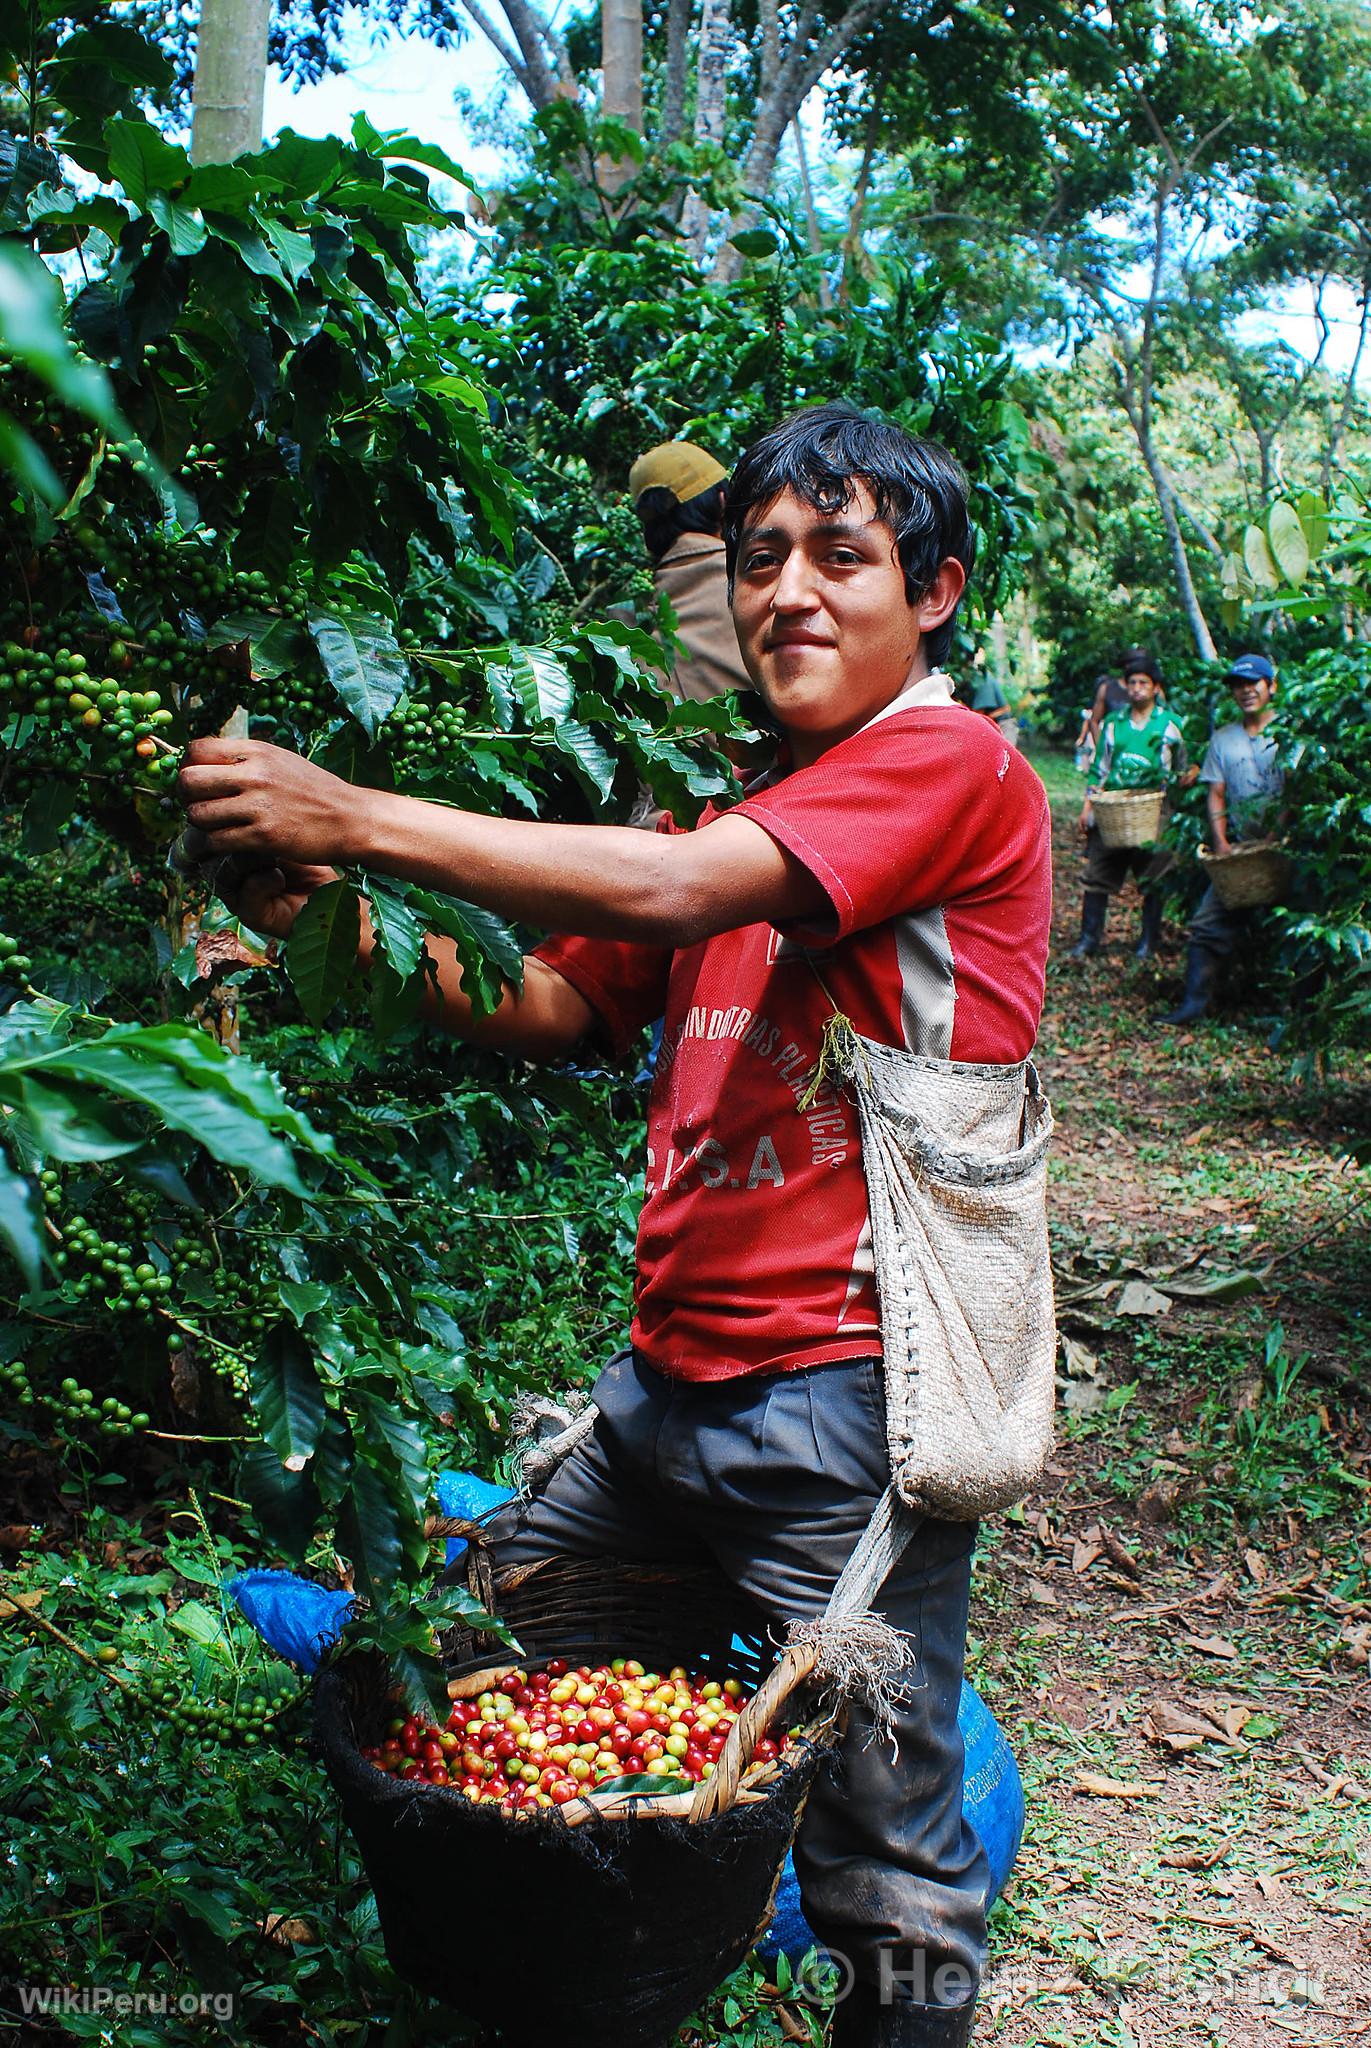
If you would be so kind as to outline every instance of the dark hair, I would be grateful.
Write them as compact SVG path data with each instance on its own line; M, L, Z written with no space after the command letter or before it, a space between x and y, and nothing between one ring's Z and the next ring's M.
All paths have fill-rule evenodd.
M634 508L642 527L646 546L653 560L658 561L683 534L696 532L718 535L721 529L720 495L724 487L721 480L682 502L667 488L655 485L644 491L635 502Z
M913 436L892 423L844 402L807 407L786 417L748 446L729 482L724 510L723 531L731 595L740 540L749 514L788 490L825 515L837 513L851 502L856 482L866 483L874 501L877 518L892 531L910 606L927 594L944 559L957 558L969 576L975 560L976 536L968 514L968 481L960 466L941 444ZM952 643L956 607L946 621L924 636L932 663L941 665Z
M1145 649L1135 648L1126 652L1122 661L1121 673L1124 678L1133 673L1147 673L1159 686L1162 680L1160 667L1155 657Z

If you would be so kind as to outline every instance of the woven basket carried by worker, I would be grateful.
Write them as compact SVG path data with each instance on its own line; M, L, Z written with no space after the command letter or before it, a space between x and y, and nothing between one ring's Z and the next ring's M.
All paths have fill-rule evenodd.
M705 1677L737 1677L752 1695L710 1780L677 1792L594 1792L560 1807L511 1814L452 1789L395 1779L361 1757L396 1709L387 1671L375 1655L347 1654L321 1672L316 1688L315 1738L372 1882L388 1958L400 1976L516 2043L611 2037L621 2048L659 2048L747 1954L770 1915L775 1889L814 1775L835 1735L836 1701L821 1700L813 1681L818 1653L814 1629L775 1657L759 1610L721 1574L560 1556L495 1571L477 1541L459 1569L519 1643L518 1664L531 1668L561 1656L578 1665L628 1655L659 1671L681 1665ZM513 1666L512 1652L495 1637L457 1628L441 1635L451 1695L467 1698ZM773 1764L751 1764L753 1748L779 1715L778 1727L802 1729ZM480 1535L478 1524L453 1522L439 1533Z
M1092 815L1103 845L1111 849L1147 846L1155 842L1161 830L1165 792L1161 790L1107 791L1099 793L1091 798Z
M1289 887L1291 866L1289 856L1277 842L1254 841L1236 846L1227 854L1217 855L1202 847L1199 854L1203 870L1225 909L1238 910L1270 906L1282 902Z

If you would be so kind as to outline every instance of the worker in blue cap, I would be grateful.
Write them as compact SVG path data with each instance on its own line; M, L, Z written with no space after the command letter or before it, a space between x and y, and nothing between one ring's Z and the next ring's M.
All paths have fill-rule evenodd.
M1233 697L1238 718L1214 731L1199 773L1207 787L1207 816L1210 842L1215 855L1229 854L1237 844L1267 837L1273 829L1285 778L1277 735L1271 729L1275 717L1276 670L1267 655L1245 652L1233 661L1224 679ZM1184 1025L1204 1017L1212 1007L1225 962L1233 950L1243 914L1226 910L1211 882L1188 928L1185 990L1181 1001L1162 1021Z

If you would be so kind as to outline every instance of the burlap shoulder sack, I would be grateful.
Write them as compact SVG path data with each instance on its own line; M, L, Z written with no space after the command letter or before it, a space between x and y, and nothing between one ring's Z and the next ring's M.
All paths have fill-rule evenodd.
M1056 1336L1046 1216L1046 1151L1054 1122L1031 1061L1005 1067L929 1059L875 1043L836 1013L827 1025L820 1071L841 1078L858 1104L883 1343L888 1436L893 1480L901 1496L915 1511L949 1519L973 1519L1016 1502L1033 1486L1053 1448Z

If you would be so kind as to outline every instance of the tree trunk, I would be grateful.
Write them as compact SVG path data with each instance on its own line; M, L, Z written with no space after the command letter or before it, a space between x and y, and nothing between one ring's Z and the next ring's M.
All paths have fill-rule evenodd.
M1206 662L1218 661L1217 649L1199 601L1182 532L1174 493L1150 437L1142 432L1135 420L1134 427L1141 454L1154 490L1172 557L1180 597L1199 656Z
M603 83L602 103L604 115L622 120L640 136L643 132L643 21L641 0L602 0L602 61ZM597 169L602 190L614 195L633 177L636 167L631 158L602 158Z
M862 231L888 75L888 69L883 65L877 79L866 126L862 159L853 195L847 228L842 247L842 264L838 293L838 304L847 304L852 274L862 267L863 252Z
M697 146L722 145L725 124L727 65L732 46L731 0L703 0L700 24L694 140ZM687 197L681 226L689 249L696 262L702 261L709 228L709 212L693 188Z
M664 149L679 140L684 130L691 0L669 0L667 24L667 51L659 145Z
M747 200L729 224L731 233L752 223L771 185L779 149L787 126L798 114L808 94L845 52L881 16L883 0L853 0L839 19L827 32L822 30L817 4L800 7L790 48L781 51L777 32L763 33L763 71L753 138L740 180ZM712 273L715 282L730 283L740 272L743 259L727 239L720 249ZM955 0L934 0L924 25L945 17Z
M796 150L806 219L807 239L811 255L821 260L823 252L822 234L815 205L802 127L797 116L790 126ZM819 305L826 310L832 305L832 294L827 277L820 264L818 283Z
M271 0L203 0L198 23L190 154L195 163L226 162L261 148Z

